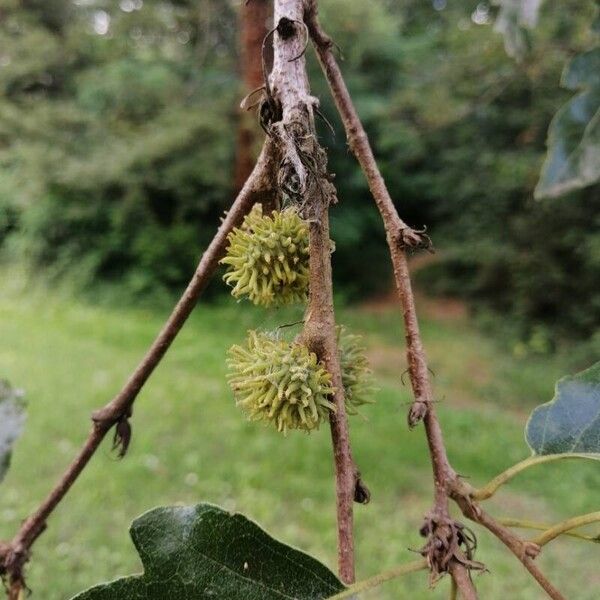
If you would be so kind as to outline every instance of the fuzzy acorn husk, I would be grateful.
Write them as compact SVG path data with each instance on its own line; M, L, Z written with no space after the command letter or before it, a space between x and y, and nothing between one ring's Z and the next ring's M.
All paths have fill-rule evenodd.
M330 411L335 411L335 406L331 399L334 391L330 374L318 360L316 355L300 342L289 342L278 338L276 334L250 331L245 346L234 345L230 350L227 363L229 368L228 381L236 399L236 404L242 407L251 420L261 420L274 425L277 430L285 433L293 428L309 432L319 427L322 422L328 420ZM356 414L358 406L372 402L371 395L373 391L371 371L359 336L348 334L342 326L337 329L346 408L348 414Z
M232 287L232 295L237 298L248 297L253 304L268 307L305 302L308 294L309 274L309 233L307 225L298 214L296 209L292 207L279 211L272 211L270 216L263 214L262 205L256 203L239 228L235 228L228 236L229 243L226 254L221 263L227 265L227 271L224 277L225 282Z
M362 405L374 403L373 395L376 390L372 372L367 358L362 336L349 333L343 325L338 325L336 329L342 379L347 414L358 414L357 408Z
M318 361L317 356L301 343L289 342L279 339L275 336L260 332L250 331L245 346L234 345L229 351L228 365L229 369L228 381L234 393L237 405L242 407L251 420L262 420L273 423L277 430L284 433L291 429L310 431L317 429L335 407L329 398L333 393L330 375Z

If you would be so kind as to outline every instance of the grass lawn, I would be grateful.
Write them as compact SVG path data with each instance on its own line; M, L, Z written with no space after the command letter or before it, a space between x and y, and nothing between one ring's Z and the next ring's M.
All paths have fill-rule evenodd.
M52 517L37 545L27 574L35 599L62 600L95 583L140 570L139 563L126 529L133 518L155 505L210 501L254 518L276 537L312 553L335 569L335 522L330 439L326 428L310 436L292 433L285 437L246 420L235 406L225 382L224 354L232 343L242 341L249 327L269 328L301 318L292 311L269 313L231 302L218 306L200 305L135 404L132 445L126 459L117 463L106 443ZM0 376L26 390L29 407L25 434L18 444L8 476L0 488L0 538L9 537L54 483L88 432L89 414L117 391L154 336L165 316L161 311L89 306L58 294L4 292L0 292ZM356 506L358 578L363 578L415 558L410 549L422 545L417 530L431 503L431 474L422 429L408 432L405 418L409 393L399 380L405 364L399 312L381 307L340 310L340 319L355 330L364 333L380 387L376 404L363 409L366 418L351 418L354 455L373 496L370 506ZM426 311L422 327L433 370L439 410L452 463L477 486L528 454L522 430L529 410L552 396L554 380L564 373L559 358L516 360L471 326L466 318ZM550 522L598 508L599 464L570 463L542 466L521 476L489 503L496 516L517 516ZM551 543L538 561L568 598L597 600L600 578L597 567L600 547L569 539ZM484 561L491 572L477 577L481 598L531 600L545 597L517 561L483 530L476 529L480 543L477 559ZM387 584L364 597L427 599L448 598L448 580L443 581L432 591L427 589L427 575L421 572Z

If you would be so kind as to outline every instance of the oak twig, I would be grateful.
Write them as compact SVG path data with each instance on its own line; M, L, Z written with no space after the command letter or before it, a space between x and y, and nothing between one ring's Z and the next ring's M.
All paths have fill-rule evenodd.
M402 303L407 346L408 370L415 399L409 415L409 424L414 427L420 420L424 420L434 474L435 495L434 520L449 526L451 522L448 503L448 482L454 480L456 476L447 458L441 429L435 413L427 363L421 339L409 274L406 253L406 248L427 247L430 243L421 234L408 227L399 217L377 165L365 131L356 111L340 70L332 51L333 43L323 31L318 21L316 1L312 0L307 3L305 19L320 62L345 128L349 146L363 169L373 196L383 220L393 265L397 289ZM452 561L440 557L440 567L446 572ZM465 593L472 599L472 590L465 589ZM465 585L463 577L458 584Z
M544 532L553 528L554 526L550 524L522 519L505 517L498 519L498 522L507 527L530 529L536 530ZM566 531L561 531L561 534L569 537L600 544L600 535L589 535L569 530Z
M386 582L404 575L427 569L428 567L426 559L422 559L401 565L378 574L365 580L363 580L351 586L346 590L331 597L330 600L341 600L354 597L355 595L372 589Z
M458 588L456 583L456 579L453 577L451 580L450 596L450 600L458 600Z
M477 600L478 596L469 571L465 566L455 561L450 565L451 581L451 599L458 599L458 593L460 589L460 594L463 600Z
M131 414L132 406L141 389L162 359L194 308L198 299L216 268L226 246L227 235L242 219L252 206L271 190L275 158L271 144L267 141L252 173L227 214L213 239L204 253L190 282L162 329L124 386L107 405L92 414L93 426L82 448L36 511L25 520L17 533L9 543L0 545L0 574L7 577L10 587L9 598L18 597L19 590L24 587L23 568L29 557L30 548L45 528L47 519L68 492L98 448L109 430L117 424L127 422ZM122 451L128 441L122 440Z
M497 476L481 488L474 489L469 493L473 499L480 501L488 499L493 496L500 487L528 468L538 465L559 460L574 459L588 459L599 460L598 455L582 453L563 453L561 454L535 455L527 458L513 465Z
M324 364L331 375L334 389L333 401L337 410L331 413L330 422L335 468L338 539L338 562L340 578L346 583L353 583L354 576L353 505L358 478L351 453L349 433L336 337L332 286L328 211L330 204L336 203L336 194L327 171L327 156L317 141L314 124L314 113L318 107L316 98L310 95L304 52L306 27L303 20L304 10L303 0L275 0L273 39L274 51L273 68L267 85L281 109L281 120L271 124L267 132L279 147L282 158L278 175L280 192L296 203L309 225L310 274L309 299L302 339Z
M366 133L354 106L333 52L333 42L322 29L318 20L317 0L307 0L305 19L323 71L344 126L349 146L361 166L376 204L383 220L391 256L397 289L403 309L407 350L408 370L414 397L408 420L411 427L423 420L433 468L435 492L435 504L429 520L434 519L441 523L445 520L450 524L448 498L453 497L457 502L462 503L463 514L486 527L506 544L520 559L523 564L550 596L555 599L563 598L535 565L526 550L533 551L534 545L528 545L506 528L481 511L469 498L467 492L459 490L459 479L448 460L441 429L435 410L425 354L420 335L407 261L406 250L412 248L428 248L431 242L423 234L410 228L400 219L376 162ZM458 589L464 598L477 598L476 591L465 568L468 564L454 560L430 566L433 575L441 568L450 571Z

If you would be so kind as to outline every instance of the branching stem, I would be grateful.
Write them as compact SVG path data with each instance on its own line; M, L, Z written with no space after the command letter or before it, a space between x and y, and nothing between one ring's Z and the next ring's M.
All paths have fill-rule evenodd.
M267 133L278 146L281 157L278 178L280 190L296 202L309 225L310 274L309 299L302 336L303 341L325 365L332 378L334 390L333 400L336 410L330 415L330 423L335 469L338 540L338 565L340 577L345 583L353 583L355 576L354 563L353 507L357 477L357 471L353 462L336 337L331 268L331 250L329 230L329 205L336 202L336 193L327 171L327 155L318 143L314 126L314 112L318 102L310 94L304 51L306 40L306 27L303 20L304 0L274 0L273 67L270 77L270 90L281 107L281 120L271 124Z
M592 523L600 522L600 511L578 516L562 521L551 527L535 538L532 541L541 547L560 536L568 533L572 530ZM594 541L599 542L600 538L596 538Z
M92 457L111 428L122 419L130 417L132 406L141 389L162 359L194 308L198 299L216 268L226 246L227 234L239 223L254 203L261 200L263 196L272 190L274 156L271 144L267 142L252 173L226 216L213 239L204 253L190 282L165 324L145 355L121 390L108 404L93 414L93 426L82 448L36 511L26 519L12 541L0 548L0 571L8 576L13 591L23 586L23 566L28 560L30 548L45 528L47 519L68 492Z
M481 501L491 498L501 486L508 482L520 473L529 468L541 464L552 462L559 460L574 459L592 459L599 460L598 455L581 453L565 453L563 454L539 455L529 457L517 463L498 475L483 487L472 491L471 496L474 500Z
M450 596L450 600L458 600L458 588L456 582L456 581L453 577L451 580Z
M511 518L501 518L497 520L503 525L509 527L521 528L537 530L545 532L552 529L554 526L550 524L521 519ZM561 531L561 535L571 537L582 540L600 544L600 534L595 536L575 532L570 529L566 531Z
M359 582L351 586L346 590L331 597L330 600L341 600L351 598L357 594L367 591L396 578L428 568L427 562L424 558L410 563L404 564L380 573L374 576Z
M465 492L457 492L459 479L448 461L441 428L435 410L425 354L421 340L406 256L406 248L427 246L427 242L420 233L411 229L400 219L376 162L366 133L355 108L332 50L333 42L320 26L317 11L317 0L307 0L305 19L321 65L345 129L349 145L362 168L384 223L393 266L396 285L403 309L407 349L408 369L414 396L414 401L409 414L409 424L413 426L423 419L433 468L435 492L435 502L432 513L437 519L449 518L448 498L452 496L463 507L463 514L485 526L508 546L553 600L565 600L537 567L527 552L530 547L508 529L492 519L470 500ZM452 561L448 568L462 596L469 599L477 597L473 584L462 564L457 567L456 561Z
M458 600L460 590L460 597L464 600L477 600L478 597L477 592L468 569L459 563L455 561L450 565L451 581L451 600Z

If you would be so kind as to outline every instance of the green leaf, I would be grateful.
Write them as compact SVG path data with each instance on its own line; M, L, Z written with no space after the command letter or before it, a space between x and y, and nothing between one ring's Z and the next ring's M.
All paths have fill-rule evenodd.
M565 69L562 79L562 86L574 90L583 90L559 110L554 117L549 129L548 144L548 151L535 192L535 197L539 199L555 197L594 184L600 180L600 46L575 57Z
M209 503L186 507L158 507L144 514L133 522L130 532L144 567L144 574L125 577L90 589L76 596L76 600L197 600L204 598L214 600L249 600L316 599L327 598L345 589L343 585L332 572L312 557L274 540L256 524L240 514L231 514Z
M539 11L542 0L496 0L492 2L500 7L495 22L494 29L504 37L504 44L506 53L513 58L519 60L526 54L530 46L528 30L534 28L537 24Z
M4 380L0 380L0 481L2 481L9 467L12 450L13 445L20 435L22 431L25 419L25 409L21 391L13 389L8 382Z
M576 453L600 454L600 362L588 369L573 376L567 376L557 382L555 395L553 400L534 409L526 425L526 439L533 452L538 455Z

